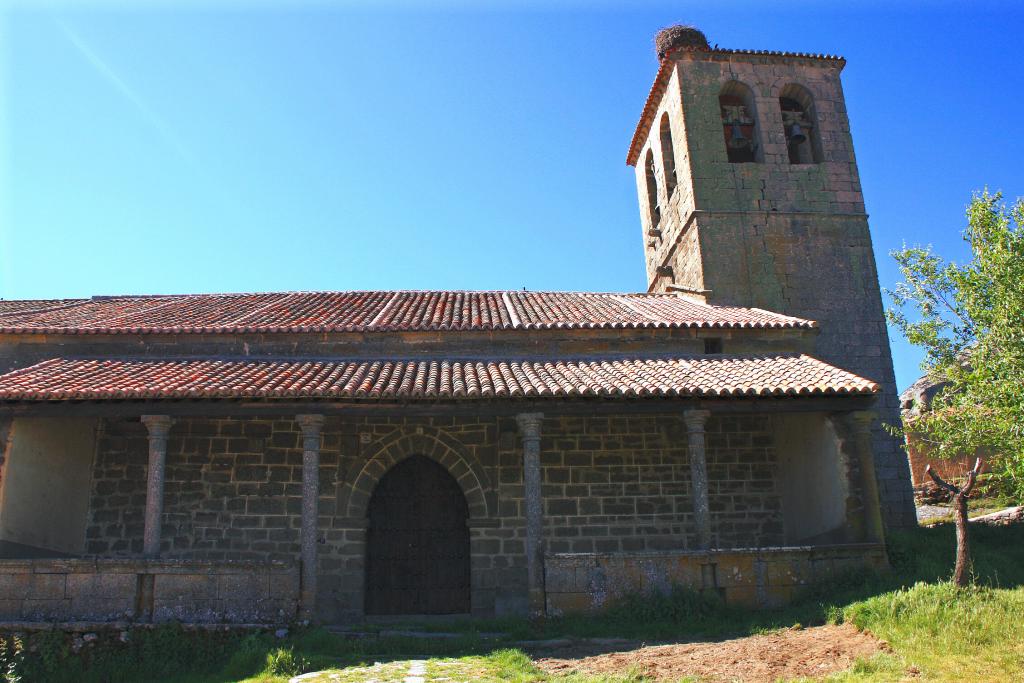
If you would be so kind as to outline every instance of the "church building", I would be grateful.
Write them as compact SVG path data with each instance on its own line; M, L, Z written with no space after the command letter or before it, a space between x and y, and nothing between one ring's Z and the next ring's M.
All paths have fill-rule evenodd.
M712 48L697 29L673 26L657 36L660 65L626 156L636 175L648 286L643 293L487 291L373 291L94 297L90 299L0 301L0 621L233 623L348 622L378 615L556 615L600 610L627 593L662 591L678 583L750 607L781 605L808 585L840 571L886 567L885 530L915 523L906 458L881 425L899 421L892 364L868 226L840 78L844 60L833 56Z

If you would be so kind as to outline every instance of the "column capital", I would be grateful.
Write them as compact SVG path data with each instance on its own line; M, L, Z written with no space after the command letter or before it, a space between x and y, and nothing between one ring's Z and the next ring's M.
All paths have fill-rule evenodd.
M314 436L319 434L325 421L324 415L320 414L298 414L295 419L304 435L309 436Z
M690 409L683 411L684 420L689 431L694 432L703 432L706 423L711 413L709 410Z
M541 423L543 419L543 413L535 412L537 413L521 413L516 415L516 420L519 427L520 433L523 438L539 438Z
M877 415L875 411L865 410L847 412L847 418L855 429L860 430L869 430L876 419Z
M836 428L841 438L854 438L870 434L871 429L877 417L877 412L868 410L856 410L844 412L838 412L828 415L829 419Z
M9 416L0 417L0 459L6 455L7 448L11 439L13 422L13 418Z
M147 429L150 435L156 437L167 436L170 428L173 423L173 419L167 415L142 415L140 419Z

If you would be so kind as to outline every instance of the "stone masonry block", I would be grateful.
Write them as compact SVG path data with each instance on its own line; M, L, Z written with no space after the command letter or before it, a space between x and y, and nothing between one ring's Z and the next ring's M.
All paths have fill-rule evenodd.
M545 587L547 591L554 593L561 593L572 592L576 587L576 567L570 564L556 564L549 561L545 567Z
M287 599L294 596L298 596L300 588L300 576L297 568L292 570L284 572L276 572L269 574L268 578L270 595L283 599ZM360 570L362 567L362 561L358 562Z
M154 599L153 620L156 623L180 622L185 623L213 623L221 620L222 608L220 601L214 600L192 600L184 601L178 600Z
M245 574L227 574L218 576L217 597L223 600L232 601L256 601L270 598L270 579L265 573L258 571Z
M68 610L75 620L92 621L115 621L135 618L135 593L117 598L106 598L86 596L71 598Z
M135 573L103 573L92 574L71 574L67 576L66 592L68 597L74 600L86 597L111 599L134 598L138 580Z
M71 601L64 599L27 599L22 601L21 616L22 620L39 621L67 620L76 617L71 611Z
M7 621L15 621L22 618L21 610L23 601L19 599L0 599L0 620Z
M810 581L812 572L809 559L801 557L790 557L768 562L766 570L766 578L769 585L802 585Z
M600 605L592 596L586 593L555 593L547 595L547 606L548 614L552 616L560 616L564 614L574 614L589 613L595 611Z
M794 587L790 585L769 585L765 588L764 597L764 603L759 607L766 607L770 608L777 607L787 604L792 600L794 593Z
M749 554L737 553L728 553L730 554L717 555L715 559L717 563L717 579L719 587L750 587L756 584L755 556Z
M200 601L217 599L218 577L214 575L198 574L161 574L155 577L154 586L154 599L171 603L185 602L190 603Z
M19 601L25 598L28 592L32 574L28 573L4 573L0 575L0 599L5 600L15 600Z
M691 587L692 588L699 588L701 584L701 575L700 560L692 556L682 556L667 563L668 578L673 584Z
M25 597L30 599L53 600L63 600L66 596L66 588L67 574L33 574Z
M758 607L758 598L756 586L731 586L724 589L725 602L730 605L748 608L752 609Z

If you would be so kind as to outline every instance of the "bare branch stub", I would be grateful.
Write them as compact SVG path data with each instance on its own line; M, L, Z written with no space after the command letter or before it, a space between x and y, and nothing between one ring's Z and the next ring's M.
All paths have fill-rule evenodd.
M952 493L954 496L962 494L968 496L976 483L977 477L981 470L983 463L981 458L977 458L974 467L966 476L966 480L963 487L958 487L950 483L946 482L935 473L930 464L925 466L925 471L936 484Z
M977 480L977 477L981 470L982 466L982 458L977 458L974 468L968 474L966 483L962 490L964 496L969 496Z
M936 484L952 493L954 495L960 494L960 489L954 485L946 482L939 477L932 469L930 464L926 466L925 471Z

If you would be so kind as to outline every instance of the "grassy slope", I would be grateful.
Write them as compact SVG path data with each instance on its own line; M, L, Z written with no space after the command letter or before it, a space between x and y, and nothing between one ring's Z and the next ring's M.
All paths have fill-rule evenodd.
M975 588L958 590L949 583L935 584L921 583L911 588L893 591L854 603L843 610L845 619L891 643L893 653L866 664L845 678L852 680L893 680L894 675L916 670L925 680L948 681L1004 681L1021 680L1024 675L1024 588L1007 589Z
M630 600L601 617L551 619L539 630L521 620L475 621L443 626L446 630L461 629L462 638L430 641L395 638L349 641L320 630L308 630L280 642L266 634L214 645L189 643L183 634L164 633L152 639L160 642L135 643L131 654L112 652L100 658L103 667L87 667L64 651L51 652L47 676L25 669L24 680L123 681L160 679L180 683L227 683L240 680L280 683L301 670L333 669L343 675L342 682L364 680L366 671L345 671L345 667L379 665L388 671L401 668L399 661L431 654L430 671L443 667L451 680L543 680L524 654L503 644L481 639L479 633L504 630L514 639L566 636L608 636L655 640L736 636L792 626L847 620L889 642L892 652L859 665L838 680L893 681L919 673L919 680L1024 681L1024 527L976 528L973 535L978 587L959 591L944 581L953 564L953 531L946 525L891 536L890 557L894 572L883 576L845 576L818 588L799 603L778 611L750 612L733 609L684 590L662 599ZM633 672L623 672L622 680L639 680Z
M961 591L942 581L949 574L953 559L953 526L945 525L898 537L893 545L894 579L900 579L904 586L850 602L841 609L841 617L891 643L893 655L876 659L843 678L853 680L892 680L918 670L923 679L941 681L1024 681L1024 527L971 527L977 587Z

